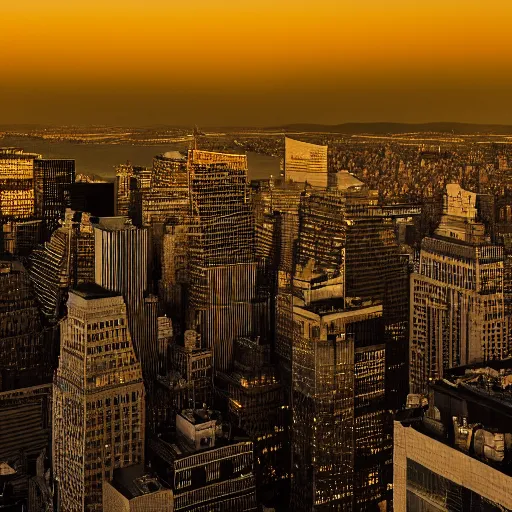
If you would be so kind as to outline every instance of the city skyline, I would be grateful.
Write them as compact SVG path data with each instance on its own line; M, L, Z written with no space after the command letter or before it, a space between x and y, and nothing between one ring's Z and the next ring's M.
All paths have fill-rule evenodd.
M490 10L485 4L433 1L423 6L400 0L385 3L372 0L357 5L329 0L313 8L309 2L227 1L172 5L160 0L145 1L75 2L27 0L3 6L4 29L0 38L4 51L4 70L9 79L0 85L0 103L5 123L87 124L92 123L140 125L156 124L189 125L193 123L222 126L238 125L269 126L300 122L330 124L349 122L389 121L406 122L451 121L486 123L507 123L508 90L512 84L512 75L507 64L512 44L506 33L512 14L512 6L502 0Z
M192 2L157 0L4 0L1 10L0 151L0 510L14 512L386 512L397 511L512 512L512 127L509 93L512 89L512 3L472 1L350 0L196 0Z

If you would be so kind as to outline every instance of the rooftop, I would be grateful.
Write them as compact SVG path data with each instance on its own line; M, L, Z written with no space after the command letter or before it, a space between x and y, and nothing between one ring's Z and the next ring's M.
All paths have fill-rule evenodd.
M427 406L425 398L409 394L408 401L410 408L398 412L395 419L405 426L410 426L423 434L466 454L508 475L512 475L512 359L503 360L456 368L448 371L443 379L432 384Z
M219 412L207 409L183 409L180 415L192 424L197 425L211 421L216 421L219 417Z
M81 283L71 290L72 293L85 299L86 300L90 300L103 298L116 297L120 296L120 293L111 291L108 290L95 283Z
M113 475L112 486L128 499L132 499L143 495L150 494L167 489L159 479L146 470L143 464L139 464L122 468L115 470Z
M342 170L337 172L336 176L337 182L337 188L340 190L346 190L353 187L363 187L366 185L347 170Z
M16 471L6 462L0 462L0 476L16 475Z
M169 151L167 152L166 152L156 156L155 158L166 159L172 160L185 161L187 160L187 156L183 154L178 151Z
M137 229L133 225L131 220L128 217L119 216L115 217L102 217L98 218L98 221L95 227L107 231L118 231L122 230Z

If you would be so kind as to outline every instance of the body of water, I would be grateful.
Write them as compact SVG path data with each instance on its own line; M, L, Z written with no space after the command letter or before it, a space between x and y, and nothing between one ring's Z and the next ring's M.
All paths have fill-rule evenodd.
M0 139L0 147L18 147L28 152L34 152L40 154L45 158L67 158L76 160L76 174L92 174L112 179L115 175L114 166L130 161L133 165L144 166L151 166L153 157L164 152L177 150L186 151L184 144L150 146L134 145L82 144L67 142L51 142L39 139L24 137L13 137L7 136ZM248 175L249 179L260 179L267 178L271 175L278 177L280 172L280 163L278 158L254 153L247 153L249 170Z

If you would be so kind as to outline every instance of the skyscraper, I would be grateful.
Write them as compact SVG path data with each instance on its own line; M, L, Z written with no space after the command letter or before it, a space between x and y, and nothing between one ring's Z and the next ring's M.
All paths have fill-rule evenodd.
M254 226L251 211L247 181L247 157L242 155L218 153L195 150L190 150L188 160L192 214L200 219L202 230L201 246L197 249L205 267L254 261Z
M172 151L158 155L153 158L153 171L151 183L151 188L173 188L174 190L183 189L186 191L188 188L187 161L187 156L176 151Z
M156 315L153 322L148 319L146 313L152 311L151 307L145 308L145 296L148 286L148 233L146 229L135 227L127 217L113 217L109 218L100 218L94 226L95 248L95 282L106 289L120 293L123 297L127 306L128 321L136 353L145 375L154 377L152 369L157 368L157 333L154 331L154 339L148 337L148 327L156 322Z
M261 316L261 310L265 308L266 297L261 297L258 282L259 271L254 252L254 223L249 200L247 181L247 156L193 150L189 151L188 166L192 215L196 220L199 228L197 234L190 238L189 281L189 306L192 313L188 320L188 327L195 328L200 332L205 347L214 350L214 366L226 370L231 365L234 339L239 336L263 335L267 322Z
M136 193L141 190L148 190L151 185L151 176L152 172L151 168L134 166L129 163L121 165L116 167L116 216L133 216L137 214L136 210L137 206L136 204L137 200Z
M145 404L144 389L140 364L137 360L128 327L126 307L122 297L95 284L81 284L70 292L68 302L68 315L61 325L61 349L58 368L54 383L53 412L54 416L53 445L54 474L58 486L59 510L73 512L102 511L102 484L105 479L110 480L115 469L144 461Z
M94 243L93 230L88 213L78 213L67 209L61 226L53 232L49 240L42 246L34 250L29 258L30 264L29 271L39 303L42 312L46 320L51 324L55 324L64 313L68 287L81 283L93 281L94 275Z
M4 391L43 384L51 381L51 347L45 346L45 341L35 294L27 272L19 262L0 262L0 391Z
M21 149L15 148L0 148L0 223L2 240L1 241L0 252L15 252L12 237L18 223L34 219L35 212L34 191L34 159L42 158L40 154L26 153Z
M419 271L411 276L410 392L424 393L430 381L442 378L445 370L458 366L495 359L502 359L510 354L505 316L504 291L504 260L503 247L493 244L486 235L484 226L479 220L476 203L478 195L466 191L453 183L446 187L444 214L434 236L422 240Z
M282 290L288 289L294 302L288 306L292 312L292 322L282 322L283 340L291 340L292 382L292 506L299 510L315 510L329 507L344 510L364 510L386 501L391 480L392 418L388 411L397 406L397 391L406 366L406 352L391 350L397 343L403 349L404 322L406 328L407 316L388 317L389 304L400 305L401 314L408 312L402 303L407 301L406 287L396 287L397 293L405 292L401 299L391 296L388 291L405 273L394 233L394 218L411 215L410 209L398 206L388 207L379 205L375 194L352 176L338 180L337 188L326 191L304 191L299 211L299 228L294 272L289 281L283 276ZM393 391L393 400L389 400L387 390Z
M47 237L59 226L58 221L63 217L65 210L71 206L70 189L75 180L75 161L62 159L36 159L34 162L34 178L35 208L36 216L44 221Z
M16 220L33 217L34 215L34 160L40 158L41 155L26 153L21 149L15 148L0 148L0 220Z

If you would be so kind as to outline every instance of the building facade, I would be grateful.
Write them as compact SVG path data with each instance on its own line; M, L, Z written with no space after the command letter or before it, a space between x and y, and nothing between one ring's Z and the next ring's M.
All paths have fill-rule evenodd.
M59 226L59 220L64 217L65 210L71 206L71 186L75 181L75 161L63 159L36 159L34 162L34 182L35 204L35 213L38 218L43 219L47 237Z
M434 236L423 239L421 248L419 270L411 276L410 358L409 365L411 392L424 393L429 382L442 378L445 370L458 366L507 357L510 353L508 338L508 322L505 316L504 285L504 256L503 247L493 244L486 235L484 225L478 221L477 195L463 190L457 185L447 185L444 214Z
M53 414L53 454L54 474L58 489L59 510L63 512L102 511L102 481L111 479L115 469L144 461L145 406L145 395L140 364L137 360L128 326L126 307L122 297L95 284L81 284L68 295L68 315L61 325L61 349L58 367L54 383Z

